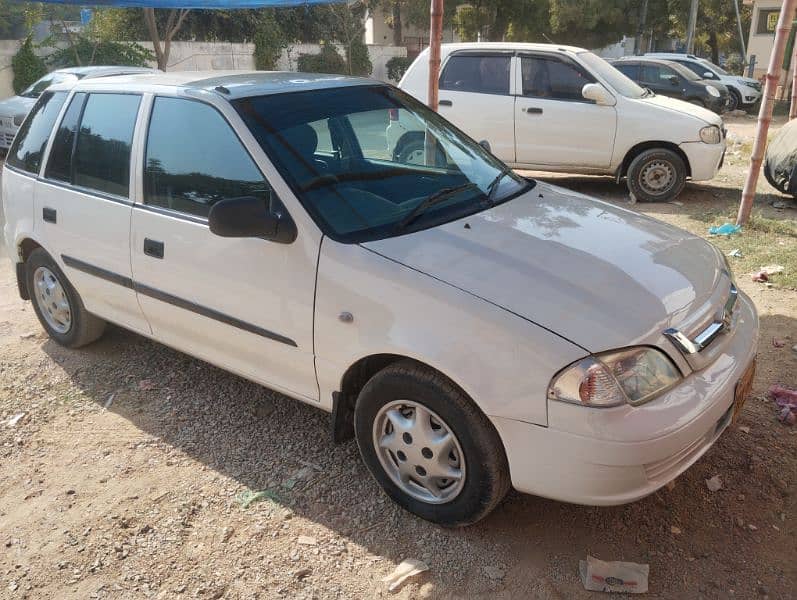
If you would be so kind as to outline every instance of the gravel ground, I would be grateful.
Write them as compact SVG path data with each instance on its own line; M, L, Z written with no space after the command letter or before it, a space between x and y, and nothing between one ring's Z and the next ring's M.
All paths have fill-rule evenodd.
M797 388L797 291L760 287L740 277L740 285L751 294L761 313L762 333L758 375L739 427L728 431L708 454L669 488L628 506L604 508L574 506L514 493L485 521L466 529L448 530L423 522L393 505L370 478L353 444L332 445L328 415L122 329L111 327L99 342L78 351L64 350L45 337L29 304L19 300L8 260L0 260L0 597L5 598L424 598L588 598L577 576L578 560L589 554L602 559L650 563L650 598L794 598L797 585L796 489L797 471L797 429L779 425L764 392L775 381ZM732 162L715 183L689 186L679 201L698 208L736 199L744 161ZM404 558L422 559L431 568L391 595L381 580ZM554 181L624 204L625 193L606 179L552 177ZM679 205L644 205L636 208L682 226L690 225ZM720 475L722 490L710 492L704 480ZM744 119L730 128L748 136ZM786 348L774 348L772 337L785 339ZM25 412L13 427L8 420Z

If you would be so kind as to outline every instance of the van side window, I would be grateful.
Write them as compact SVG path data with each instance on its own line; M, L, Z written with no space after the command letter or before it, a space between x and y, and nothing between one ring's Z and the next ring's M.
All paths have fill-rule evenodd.
M507 54L479 55L475 54L454 55L448 59L440 80L439 88L445 90L505 95L509 94L511 55Z
M134 129L141 97L139 95L121 94L91 93L86 101L74 151L73 165L74 173L73 183L76 185L120 196L128 196L129 184L131 147Z
M558 59L535 56L523 56L521 60L522 80L522 90L523 96L529 97L548 98L556 100L562 100L588 102L582 95L582 89L585 84L594 82L593 78L575 65Z
M45 177L48 178L71 183L72 179L72 157L76 133L86 97L86 93L76 93L73 97L56 132L52 147L49 154L47 166L45 172Z
M67 97L67 92L44 92L41 96L21 127L8 153L6 161L9 165L34 174L38 174L46 145L57 117Z
M621 72L632 80L637 81L639 80L639 67L637 64L617 63L613 63L613 66L617 68Z
M247 196L259 197L271 203L270 187L231 127L218 111L211 106L197 101L166 97L156 97L152 111L146 147L144 179L144 203L207 218L211 205L223 199Z

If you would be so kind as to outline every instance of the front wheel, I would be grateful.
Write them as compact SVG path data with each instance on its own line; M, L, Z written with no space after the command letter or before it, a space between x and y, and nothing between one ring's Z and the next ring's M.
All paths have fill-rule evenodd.
M426 157L425 140L423 134L417 135L408 134L399 141L394 152L394 161L408 165L426 166ZM445 166L446 162L446 157L444 152L436 143L435 148L435 161L434 166Z
M727 109L729 113L730 112L741 108L741 97L739 93L735 89L731 88L729 90L729 100Z
M462 526L474 523L492 511L504 497L510 485L508 464L500 438L489 420L461 390L437 372L411 361L403 361L389 366L371 378L360 393L355 408L355 432L361 455L372 475L390 497L407 510L423 518L445 526Z
M644 150L633 159L628 169L627 176L628 189L639 202L669 202L678 196L684 187L686 179L686 167L682 158L671 150L660 148Z

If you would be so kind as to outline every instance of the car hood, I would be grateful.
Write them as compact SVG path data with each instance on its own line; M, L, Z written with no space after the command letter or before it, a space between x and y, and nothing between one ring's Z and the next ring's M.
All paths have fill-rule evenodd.
M19 114L26 115L36 102L36 98L30 98L19 96L13 96L0 101L0 116L5 116L12 117Z
M657 94L637 100L668 111L690 116L712 125L722 126L722 121L720 116L705 108L685 101Z
M756 85L760 85L759 81L755 79L747 77L737 77L736 80L741 83L745 85L749 85L752 84Z
M397 237L363 243L367 249L461 289L546 328L592 352L644 343L656 343L665 329L704 319L715 311L721 279L728 276L717 250L699 237L639 214L551 185L538 183L531 191L488 210L443 225Z

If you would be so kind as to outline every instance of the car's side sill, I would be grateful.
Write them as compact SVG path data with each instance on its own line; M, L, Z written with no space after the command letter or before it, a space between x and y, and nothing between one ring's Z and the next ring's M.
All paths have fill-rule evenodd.
M133 290L141 294L237 328L293 347L299 347L295 341L287 337L209 308L135 281L129 278L66 255L61 256L65 265L91 275Z

